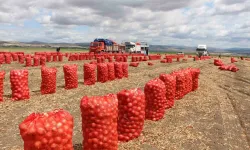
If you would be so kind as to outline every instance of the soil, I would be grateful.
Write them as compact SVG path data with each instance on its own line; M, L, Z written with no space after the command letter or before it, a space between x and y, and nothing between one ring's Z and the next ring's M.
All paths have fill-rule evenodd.
M83 85L83 64L88 61L62 62L52 62L47 65L58 68L57 77L57 90L56 94L40 95L40 86L41 78L40 67L29 67L29 85L31 97L29 100L14 102L10 100L11 94L9 76L10 69L24 69L22 65L15 63L11 65L2 65L1 69L6 71L4 83L4 102L0 103L0 149L5 150L23 150L23 142L20 135L18 126L27 116L33 112L43 112L50 111L57 108L62 108L70 112L74 118L74 131L73 140L75 150L80 150L82 141L80 105L80 99L84 96L104 95L110 93L116 93L124 89L128 89L140 87L143 88L146 82L154 78L158 77L160 73L168 73L183 68L192 67L201 69L201 73L199 79L199 89L186 95L183 99L176 101L175 106L166 111L164 119L156 122L150 121L145 121L145 125L142 134L139 138L126 143L119 143L119 150L202 150L246 150L250 149L250 85L250 62L240 60L234 64L240 69L237 73L226 71L222 71L213 65L213 60L199 61L194 61L190 59L186 62L174 62L171 64L164 64L159 61L152 61L155 66L148 66L146 62L141 62L138 68L129 67L129 78L126 78L105 83L97 83L92 86L87 86ZM79 88L66 91L64 88L63 64L78 64ZM230 58L222 58L223 62L230 63Z

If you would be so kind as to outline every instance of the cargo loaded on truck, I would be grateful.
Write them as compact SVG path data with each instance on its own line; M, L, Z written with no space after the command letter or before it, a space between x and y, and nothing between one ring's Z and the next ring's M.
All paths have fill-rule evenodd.
M90 47L89 52L100 53L104 52L113 53L121 53L125 51L125 45L122 45L118 44L115 42L111 40L107 39L98 38L96 39L92 42L90 43Z

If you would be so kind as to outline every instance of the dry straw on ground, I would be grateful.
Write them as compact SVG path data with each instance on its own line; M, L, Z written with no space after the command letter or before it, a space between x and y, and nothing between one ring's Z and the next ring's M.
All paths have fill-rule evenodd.
M62 108L68 111L73 115L75 124L73 140L75 145L75 149L80 149L82 141L80 108L79 107L81 98L85 95L91 96L98 95L104 95L110 93L116 93L124 89L129 89L139 87L143 88L146 82L153 78L158 77L160 73L168 73L182 68L193 67L201 68L200 85L198 91L190 93L182 99L177 101L174 107L166 112L164 119L158 122L146 121L142 135L138 139L125 143L119 143L119 150L135 150L139 149L150 150L171 150L190 149L194 150L207 149L218 149L222 150L233 149L249 149L250 133L250 118L249 114L250 108L250 97L249 93L250 89L250 62L240 61L235 64L241 69L236 73L225 71L221 71L214 66L212 60L195 62L190 58L187 62L175 62L171 64L163 64L158 61L153 61L154 66L148 66L146 62L142 62L137 68L129 67L129 78L105 83L97 83L92 86L87 86L83 85L83 63L87 61L49 63L49 66L58 67L57 80L57 91L55 94L45 95L40 95L40 84L41 80L40 67L28 68L29 72L29 86L32 92L30 100L15 102L10 101L10 94L9 71L14 68L22 69L23 68L20 64L4 65L0 68L7 72L4 84L5 102L0 103L0 114L1 118L0 123L0 146L2 150L22 149L23 143L19 133L18 124L27 116L33 112L43 112L52 110L58 108ZM69 64L78 64L79 86L77 89L69 90L64 90L64 79L62 66L66 63ZM224 58L223 61L229 64L229 58Z

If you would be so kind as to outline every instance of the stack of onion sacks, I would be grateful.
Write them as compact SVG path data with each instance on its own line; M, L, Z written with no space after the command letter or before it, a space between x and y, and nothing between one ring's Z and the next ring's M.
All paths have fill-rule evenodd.
M45 66L46 64L46 57L42 56L41 58L40 56L40 64L41 66Z
M12 99L15 100L20 100L29 99L30 97L29 89L28 84L28 74L29 76L28 70L11 70L10 73L10 78L12 94Z
M85 63L83 67L84 67L84 85L94 85L96 81L96 64L89 64Z
M5 63L7 64L11 64L11 55L9 54L5 54Z
M98 63L97 66L97 81L103 83L108 81L109 80L108 73L108 67L106 63Z
M176 88L175 99L178 100L183 98L185 94L186 86L186 81L185 83L186 78L184 72L182 71L175 71L171 74L176 76Z
M126 141L132 140L139 137L143 129L144 122L145 118L145 97L144 92L137 88L138 89L124 90L122 91L117 94L118 102L118 108L119 112L118 117L118 137L119 141Z
M41 68L41 74L42 78L41 87L40 86L41 90L41 94L51 94L56 92L56 79L57 69L55 68L49 68L44 66L42 67Z
M65 82L65 89L70 89L77 88L78 86L78 73L77 75L78 66L75 64L71 65L64 65L63 67Z
M164 82L157 78L152 80L151 80L148 82L146 84L144 88L145 97L146 105L145 113L146 115L146 119L156 121L161 119L165 116L164 115L167 103L166 98L166 88Z
M20 132L20 134L24 142L24 150L73 150L72 135L73 137L73 118L69 113L64 110L60 109L61 110L57 110L45 113L33 113L26 118L19 126Z
M89 97L85 96L82 98L80 106L81 110L82 122L83 142L83 146L84 150L117 150L118 148L118 135L117 130L118 108L118 101L116 95L110 94L109 95L103 96L99 96Z
M115 62L114 67L115 65L115 75L117 79L122 79L124 75L123 72L123 64L119 62Z
M167 108L170 108L174 106L175 95L176 89L176 77L175 75L165 74L161 74L159 78L165 83L166 89L166 96L167 104Z
M40 59L38 56L35 56L33 59L33 66L39 66L40 62L39 63Z
M25 66L26 64L26 67L28 67L32 66L32 62L31 57L30 58L29 56L25 58L26 62Z
M115 74L114 63L107 63L108 71L108 77L110 81L115 80L116 76L115 78Z
M122 64L123 72L123 77L128 78L129 74L128 73L128 63L127 62L123 62Z
M24 55L20 54L19 56L18 54L19 63L22 64L24 63L24 58L25 60Z

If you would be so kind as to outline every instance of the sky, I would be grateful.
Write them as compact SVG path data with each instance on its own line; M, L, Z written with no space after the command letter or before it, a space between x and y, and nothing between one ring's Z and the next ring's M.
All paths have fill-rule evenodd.
M250 48L250 0L104 0L33 0L0 0L0 41L19 41L23 42L38 41L53 43L58 42L77 43L90 42L97 38L108 38L114 40L119 43L126 41L145 41L150 44L159 45L172 45L195 46L199 44L205 44L209 47L227 48L238 47Z

